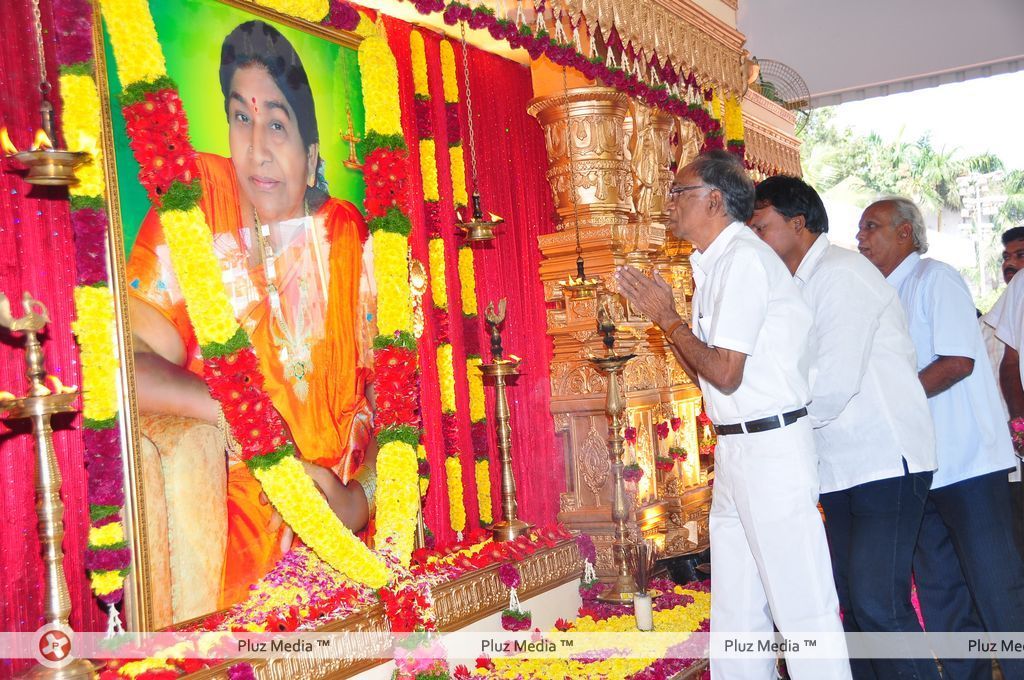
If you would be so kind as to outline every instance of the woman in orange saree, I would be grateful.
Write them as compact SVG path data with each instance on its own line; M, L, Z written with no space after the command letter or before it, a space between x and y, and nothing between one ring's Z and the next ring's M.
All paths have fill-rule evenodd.
M231 159L200 153L198 164L202 196L200 205L213 232L214 249L239 323L250 334L269 395L288 426L307 469L338 516L354 531L365 527L375 485L371 460L365 460L371 445L371 408L365 393L372 369L373 305L372 253L363 219L354 205L329 197L323 177L314 107L307 76L294 49L276 29L258 20L234 28L222 47L221 83L228 117ZM201 378L202 360L155 211L151 211L142 225L128 264L131 319L135 343L140 410L185 415L213 422L223 418L218 404L210 397ZM260 492L260 486L233 451L228 452L228 536L220 599L222 607L244 599L249 586L270 570L290 543L291 536Z

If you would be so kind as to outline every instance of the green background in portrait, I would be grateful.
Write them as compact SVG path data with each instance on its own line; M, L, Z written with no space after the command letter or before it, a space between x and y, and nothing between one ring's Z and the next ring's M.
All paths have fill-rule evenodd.
M259 17L212 0L152 0L150 8L165 57L168 74L178 86L188 119L192 145L199 151L229 156L227 121L219 81L220 50L224 38L240 23ZM269 21L291 42L305 67L314 98L320 137L320 152L325 161L325 171L331 195L361 207L365 189L362 172L344 167L343 162L349 155L349 144L341 139L348 125L346 108L350 106L356 135L362 135L364 117L356 51L313 35ZM104 29L104 38L111 104L121 214L126 252L130 253L140 225L150 206L146 193L138 181L138 167L128 143L124 119L116 99L121 90L108 34Z

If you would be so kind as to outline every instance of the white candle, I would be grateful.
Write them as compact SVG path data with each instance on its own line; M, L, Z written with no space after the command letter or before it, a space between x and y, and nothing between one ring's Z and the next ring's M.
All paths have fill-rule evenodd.
M646 593L638 593L633 596L633 601L637 628L641 631L649 631L653 630L653 617L652 600L651 596Z

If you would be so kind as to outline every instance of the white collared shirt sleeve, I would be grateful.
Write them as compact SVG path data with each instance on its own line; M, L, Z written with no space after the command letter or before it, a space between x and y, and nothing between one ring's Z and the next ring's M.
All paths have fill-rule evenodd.
M933 278L932 284L928 289L925 303L931 322L931 344L935 356L953 356L970 358L976 361L987 359L986 355L978 356L980 332L977 323L977 313L972 297L962 279L954 270L943 268Z
M805 289L814 313L815 378L811 387L811 401L808 407L812 427L819 428L838 418L849 403L861 390L871 352L873 340L878 330L884 303L857 273L848 269L836 267L818 273L820 280L814 280L810 287Z
M749 356L753 354L756 343L766 319L769 296L768 276L763 263L754 251L747 248L736 248L729 256L729 262L717 278L719 285L715 293L715 314L706 342L711 346L740 352Z

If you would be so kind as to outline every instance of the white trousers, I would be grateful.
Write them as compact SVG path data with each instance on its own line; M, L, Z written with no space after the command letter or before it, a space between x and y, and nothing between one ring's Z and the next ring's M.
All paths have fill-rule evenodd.
M819 490L816 451L807 417L786 427L760 433L720 436L715 453L715 475L710 521L712 571L711 633L715 636L731 633L773 633L773 624L785 637L789 633L843 633L828 547L821 517L816 507ZM711 680L770 680L776 677L774 659L729 659L711 657ZM787 657L787 668L793 680L846 680L852 677L847 659L800 659Z

